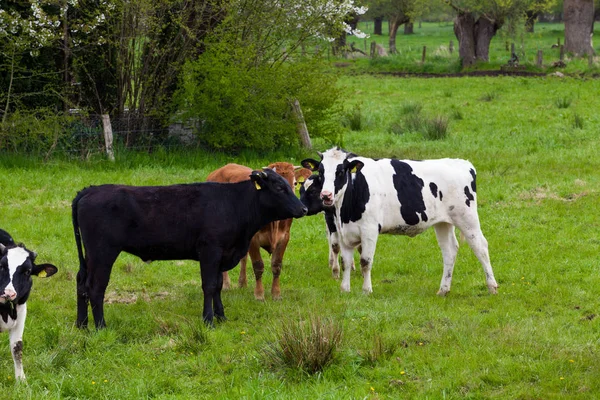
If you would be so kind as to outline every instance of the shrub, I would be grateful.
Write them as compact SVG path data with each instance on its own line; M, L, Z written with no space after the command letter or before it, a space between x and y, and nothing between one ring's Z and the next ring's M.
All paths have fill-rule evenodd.
M323 71L322 65L317 61L296 61L274 65L255 63L252 46L241 49L233 47L228 49L225 42L213 46L196 60L186 64L180 88L174 99L178 119L199 121L197 133L200 142L209 148L234 151L245 149L268 151L284 146L297 146L296 120L291 107L292 100L299 100L311 136L333 138L338 134L333 125L326 123L332 116L330 111L336 103L339 93L333 77Z
M279 367L295 369L299 369L310 375L321 371L332 362L342 339L342 327L333 321L316 316L312 316L307 320L298 321L289 319L283 321L274 341L263 350L267 363L273 367Z

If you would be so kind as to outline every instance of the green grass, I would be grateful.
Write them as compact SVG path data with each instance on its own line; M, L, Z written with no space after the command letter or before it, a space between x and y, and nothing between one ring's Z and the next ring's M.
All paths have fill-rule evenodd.
M488 296L482 269L467 245L461 242L451 293L443 299L436 296L442 272L441 256L432 229L415 238L380 235L373 270L373 295L362 295L359 271L352 273L352 293L341 293L327 266L327 243L322 215L295 220L281 278L283 301L256 302L251 288L230 290L222 295L228 320L211 330L202 327L202 296L198 265L192 262L156 262L149 265L123 254L114 265L105 308L108 328L98 333L75 329L75 275L78 267L70 217L70 202L80 188L99 183L165 184L203 180L211 170L231 160L258 168L273 160L288 160L296 164L305 156L316 157L316 153L283 152L263 157L248 153L236 157L200 152L188 153L118 154L115 165L97 158L81 164L53 159L45 163L35 159L4 155L0 158L1 226L39 253L39 260L55 263L60 269L57 276L35 280L25 332L24 366L28 385L15 385L7 335L0 340L0 391L10 399L128 399L249 398L262 399L448 398L587 399L600 397L600 317L600 277L598 267L600 217L596 211L600 196L598 81L567 78L488 78L407 79L358 76L342 78L349 110L360 102L362 130L345 132L341 145L365 156L419 159L445 157L467 158L477 166L479 213L499 288L498 296ZM342 328L342 336L333 358L320 373L309 374L300 369L279 366L266 356L285 323L308 323L320 319ZM417 132L389 133L391 120L416 107L427 117L447 116L449 123L446 137L429 141ZM557 108L556 98L572 98L569 108ZM322 151L333 144L314 139L315 149ZM498 93L492 101L481 100L488 93ZM265 283L269 285L272 277L267 268ZM232 282L237 282L237 268L232 271Z
M400 29L396 38L397 54L371 59L363 57L347 60L343 63L345 71L366 73L379 72L431 73L436 74L461 72L458 50L459 46L451 22L433 23L424 22L421 27L414 25L414 35L405 35ZM559 60L560 50L551 46L559 41L564 45L564 23L536 23L534 33L526 33L521 26L516 34L509 34L507 25L500 29L491 42L489 52L489 62L476 64L465 71L492 70L499 70L502 65L506 65L511 56L511 44L515 43L515 51L519 58L519 63L526 72L552 72L557 70L567 74L580 74L597 75L600 71L600 62L595 56L593 65L589 67L587 58L583 59L571 58L567 55L565 59L567 67L556 69L551 65ZM373 22L361 22L358 27L371 36L365 39L359 39L355 37L348 37L348 43L354 43L356 47L369 53L371 42L376 42L388 50L389 36L387 22L383 26L383 35L373 35ZM543 68L536 67L538 49L543 51ZM422 62L423 46L426 46L426 60ZM454 51L449 53L450 41L453 41ZM600 34L600 28L596 26L596 35ZM596 54L600 51L596 43Z

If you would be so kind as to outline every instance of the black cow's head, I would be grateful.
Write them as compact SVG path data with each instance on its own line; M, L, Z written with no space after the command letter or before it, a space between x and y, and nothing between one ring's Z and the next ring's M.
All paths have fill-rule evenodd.
M300 201L306 206L308 210L307 214L308 216L316 214L324 210L323 202L320 197L323 181L322 176L316 174L311 176L304 181L300 187Z
M261 171L256 170L251 173L250 177L260 195L260 205L270 210L275 220L291 218L299 218L306 215L307 209L295 195L291 187L285 179L269 168L265 168Z
M48 277L54 275L58 270L53 264L41 264L37 265L34 263L36 254L28 250L22 245L15 245L5 246L0 243L0 304L12 303L15 304L23 304L27 301L32 285L31 275L43 277Z
M320 197L324 206L332 206L335 202L336 197L345 187L352 174L357 172L364 166L363 162L356 160L347 160L351 157L355 157L355 155L347 152L338 148L334 148L319 154L322 160L319 162L313 159L306 159L301 162L303 166L319 172L322 177L322 187Z

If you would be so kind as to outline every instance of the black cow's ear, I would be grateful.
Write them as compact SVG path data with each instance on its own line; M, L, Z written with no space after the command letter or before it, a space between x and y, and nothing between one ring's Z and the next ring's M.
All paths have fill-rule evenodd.
M34 265L32 271L32 275L36 275L43 278L52 276L53 275L58 272L58 268L51 264L46 264L48 263L44 264L40 264Z
M4 254L6 251L6 246L4 246L1 242L0 245L0 254Z
M302 166L312 171L318 171L318 170L320 163L320 162L310 158L304 159L301 163Z
M361 170L364 165L364 164L362 161L358 160L354 160L349 162L347 167L350 171L351 173L355 173Z
M264 178L267 175L262 171L255 170L254 172L253 170L250 176L251 181L253 181L257 190L261 190L262 188L261 183Z

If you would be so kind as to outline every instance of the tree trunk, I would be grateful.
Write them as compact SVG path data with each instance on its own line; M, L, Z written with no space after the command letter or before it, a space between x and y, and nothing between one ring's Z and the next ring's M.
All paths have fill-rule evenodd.
M494 37L499 28L499 26L494 22L484 17L480 17L475 24L475 30L474 34L476 46L475 47L475 56L477 60L485 61L489 61L489 49L492 38Z
M489 48L491 40L501 26L497 21L493 21L483 16L479 17L476 21L472 13L459 12L454 23L454 31L459 43L459 56L462 62L462 66L465 67L472 65L477 61L489 61Z
M526 32L533 33L534 31L535 22L538 16L538 12L531 11L527 11L526 13L525 28Z
M454 32L459 44L459 57L464 68L475 63L475 42L474 31L475 23L474 16L470 13L465 13L459 12L454 23Z
M573 53L578 56L594 53L591 43L591 39L594 17L594 5L593 0L564 0L565 45L565 51Z
M374 20L374 35L382 35L382 31L383 17L375 17Z
M397 54L396 43L396 37L398 29L401 25L409 22L408 18L405 15L401 14L400 15L396 15L389 18L389 26L390 30L389 35L389 54Z
M413 22L408 22L404 24L404 33L405 35L414 34L414 27Z

